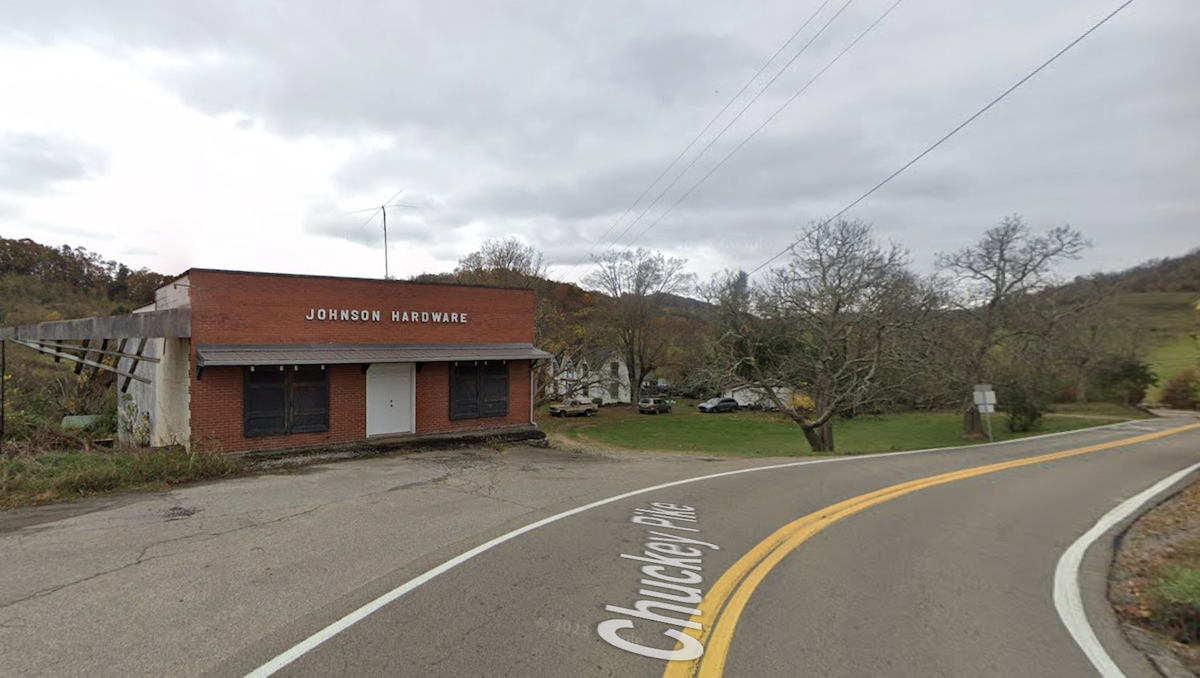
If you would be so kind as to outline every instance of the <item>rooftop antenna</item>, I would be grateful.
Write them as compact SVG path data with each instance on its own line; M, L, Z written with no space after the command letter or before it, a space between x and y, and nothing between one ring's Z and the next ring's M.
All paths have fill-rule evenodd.
M376 215L382 213L383 219L384 252L385 262L385 280L390 278L388 259L387 224L387 208L392 207L400 207L417 209L417 206L397 203L393 203L405 189L402 188L382 205L378 207L369 208L350 212L346 214L348 215L371 211L372 213L363 226L367 225L374 219Z

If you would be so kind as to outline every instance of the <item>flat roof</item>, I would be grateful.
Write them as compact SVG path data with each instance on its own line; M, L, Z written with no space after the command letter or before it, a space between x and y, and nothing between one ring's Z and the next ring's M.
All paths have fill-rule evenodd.
M534 292L533 288L492 285L470 284L448 281L431 281L342 276L269 272L216 269L196 267L188 269L162 286L170 285L189 275L193 272L261 276L301 278L348 281L363 281L379 283L430 286L513 290Z

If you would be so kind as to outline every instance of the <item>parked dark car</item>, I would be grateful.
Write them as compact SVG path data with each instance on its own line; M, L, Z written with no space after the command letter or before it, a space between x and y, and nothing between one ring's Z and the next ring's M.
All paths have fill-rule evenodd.
M734 398L712 398L697 405L697 409L701 412L708 413L731 412L739 409L739 404Z
M658 397L644 397L639 400L637 407L639 413L653 414L668 413L672 410L670 403L667 399Z

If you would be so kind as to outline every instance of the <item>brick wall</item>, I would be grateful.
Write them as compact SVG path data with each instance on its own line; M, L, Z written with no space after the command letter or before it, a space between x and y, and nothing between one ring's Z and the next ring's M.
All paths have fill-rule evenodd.
M532 343L534 339L534 295L532 291L386 281L219 272L196 269L189 274L192 315L192 339L194 344L311 344ZM391 312L467 313L467 323L391 322ZM306 316L319 309L380 311L380 321L306 320Z
M189 275L192 316L192 347L201 344L295 344L532 343L533 337L534 294L530 291L384 281L222 272L194 269ZM226 451L270 450L351 442L366 438L366 378L361 365L330 365L330 428L329 432L249 438L243 436L243 368L207 368L197 380L193 347L191 378L192 442ZM417 373L415 424L417 434L451 432L529 423L529 361L510 361L509 413L507 417L450 421L449 416L449 364L424 363ZM467 323L392 322L391 312L467 314ZM358 310L379 311L379 321L316 321L314 309Z

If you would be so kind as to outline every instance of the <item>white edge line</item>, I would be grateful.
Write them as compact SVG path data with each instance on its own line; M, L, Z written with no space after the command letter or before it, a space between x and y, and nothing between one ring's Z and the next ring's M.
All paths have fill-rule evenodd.
M1083 558L1090 546L1116 525L1124 520L1160 494L1200 468L1200 462L1171 475L1113 509L1068 548L1057 564L1054 577L1054 604L1063 623L1076 642L1103 678L1125 678L1125 673L1121 671L1101 644L1088 620L1083 604L1079 579L1079 572Z
M483 543L431 569L357 609L322 629L248 674L244 678L267 678L319 646L385 606L440 575L497 546L541 527L589 510L635 496L680 485L740 474L814 464L853 461L955 450L965 450L985 446L995 446L1112 428L1124 425L1130 422L1118 422L1113 424L983 444L815 459L724 472L686 479L628 492L597 501L544 518Z

